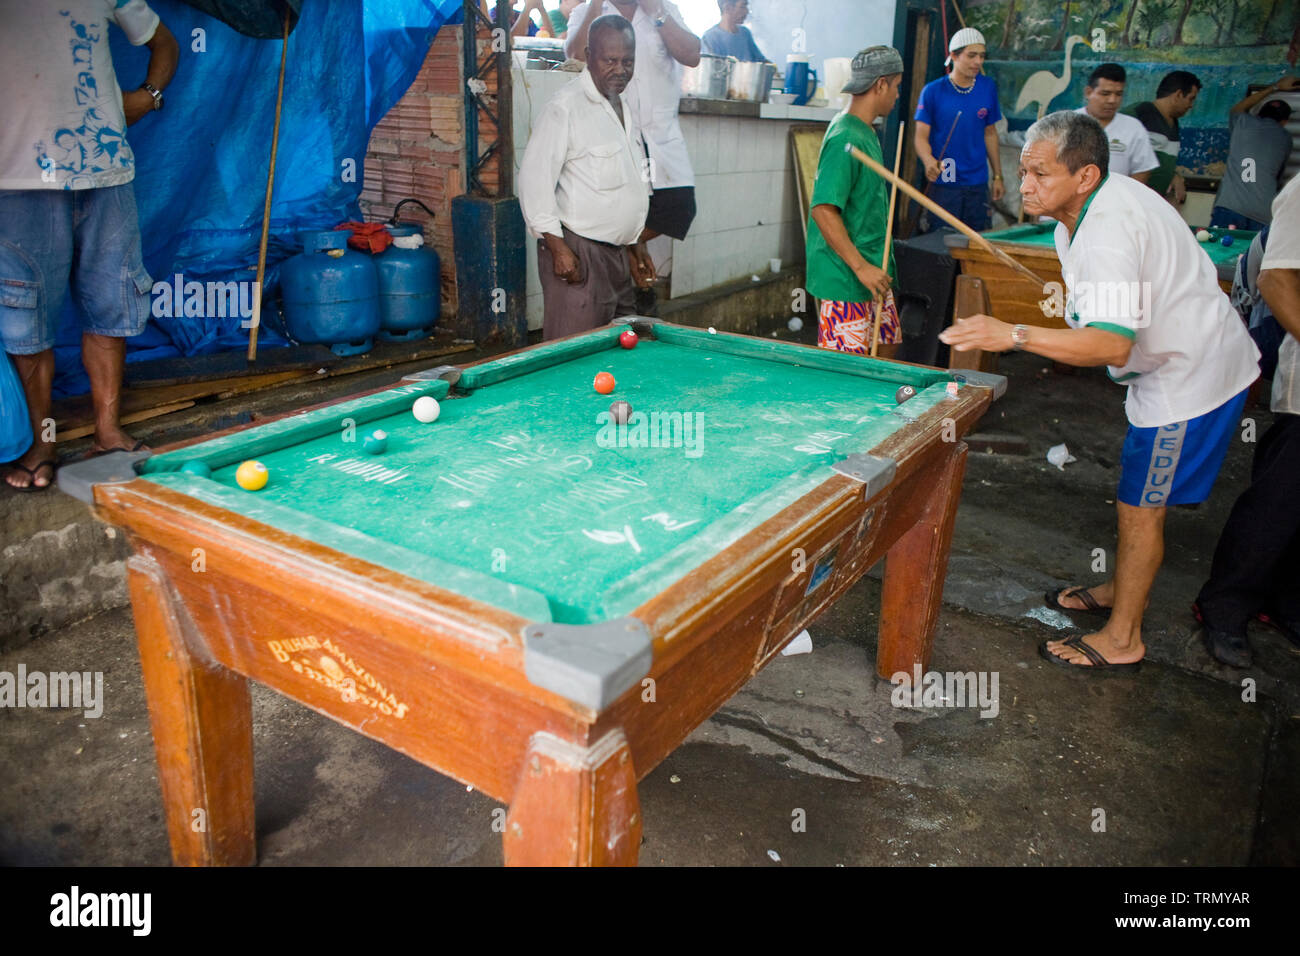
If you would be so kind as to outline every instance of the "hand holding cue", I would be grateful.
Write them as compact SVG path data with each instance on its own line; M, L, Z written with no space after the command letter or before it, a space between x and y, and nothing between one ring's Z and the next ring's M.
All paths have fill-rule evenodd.
M941 165L947 149L963 111L959 110L955 116L940 153L937 158ZM919 205L909 213L908 226L905 239L911 238L919 221L921 207ZM928 178L924 186L925 195L929 196L929 190L933 184Z
M891 188L886 232L881 267L887 276L890 258L893 221L897 191L896 185L898 181L897 173L900 165L905 129L905 122L900 121L896 149L896 154L894 166L894 184ZM870 353L872 357L877 357L878 339L882 311L885 304L883 300L877 304L874 317Z
M895 175L860 150L847 143L845 149L855 158L881 176L894 183L898 188L990 253L1002 263L1041 287L1046 285L1045 281L1006 253L994 246L991 242L908 183Z
M959 121L963 111L959 110L955 116L938 158L941 165L951 139L955 131L955 127ZM927 190L928 192L928 183Z

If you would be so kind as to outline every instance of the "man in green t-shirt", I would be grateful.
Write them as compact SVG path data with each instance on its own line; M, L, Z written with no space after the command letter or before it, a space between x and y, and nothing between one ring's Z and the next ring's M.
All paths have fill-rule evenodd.
M891 290L890 275L881 269L888 215L889 195L887 182L845 151L850 144L883 164L880 142L871 124L895 108L904 67L900 54L889 46L876 46L861 51L852 59L852 74L842 91L852 94L848 107L831 121L822 143L811 200L806 249L806 281L809 292L820 300L818 346L860 354L871 353L874 324L879 323L878 355L889 358L895 355L902 340L901 326Z
M582 0L561 0L558 9L546 12L550 22L549 36L556 38L564 38L567 34L569 16ZM543 34L549 32L544 29Z
M1146 184L1177 206L1185 202L1186 190L1183 178L1176 171L1180 142L1179 118L1189 113L1195 103L1202 85L1195 75L1187 71L1177 70L1166 75L1158 86L1155 100L1140 103L1122 111L1136 117L1148 131L1151 145L1160 164L1151 174Z

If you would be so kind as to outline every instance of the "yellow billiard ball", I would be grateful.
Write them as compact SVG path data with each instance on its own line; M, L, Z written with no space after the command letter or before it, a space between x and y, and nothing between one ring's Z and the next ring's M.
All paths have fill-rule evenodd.
M245 490L254 491L260 490L268 483L269 473L265 465L255 460L249 460L242 463L237 469L235 478L238 485Z

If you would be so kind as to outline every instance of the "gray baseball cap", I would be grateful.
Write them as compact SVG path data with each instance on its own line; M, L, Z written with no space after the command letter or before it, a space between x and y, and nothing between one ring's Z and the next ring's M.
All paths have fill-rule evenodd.
M880 45L867 48L857 53L853 58L851 64L851 78L842 88L843 93L858 94L866 92L880 77L903 73L903 61L898 51L890 46Z

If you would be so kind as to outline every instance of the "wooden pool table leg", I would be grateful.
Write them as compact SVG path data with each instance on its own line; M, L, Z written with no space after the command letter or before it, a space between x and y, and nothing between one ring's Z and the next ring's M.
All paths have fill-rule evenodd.
M253 759L251 703L247 679L195 654L185 637L192 626L162 568L152 558L139 554L128 559L128 577L172 856L176 865L253 865L256 861L253 790ZM194 647L201 648L201 643L190 636Z
M504 837L505 862L512 866L590 866L635 865L641 839L641 825L635 775L628 742L622 730L612 731L588 749L545 732L536 733L531 739L509 808Z
M881 600L882 605L877 662L878 676L888 679L895 673L904 672L911 676L916 664L925 672L929 665L934 629L940 609L952 534L967 457L967 445L956 441L944 457L911 479L929 483L933 489L925 508L915 525L888 550Z

